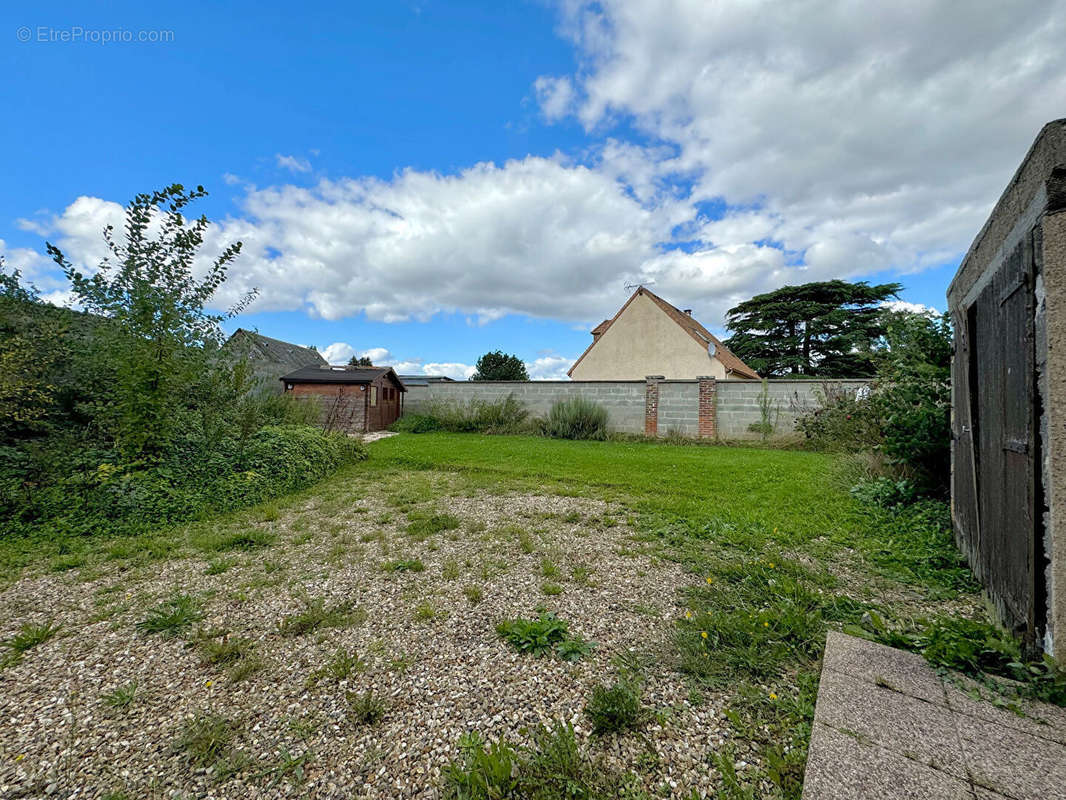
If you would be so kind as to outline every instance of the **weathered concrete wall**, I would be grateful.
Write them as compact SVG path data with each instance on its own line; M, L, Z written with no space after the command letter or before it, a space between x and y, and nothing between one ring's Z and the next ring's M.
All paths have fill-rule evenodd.
M424 386L409 386L404 403L406 413L418 413L426 410L435 403L467 403L473 401L497 402L511 393L528 408L533 416L541 417L546 416L555 402L575 396L584 396L608 409L610 429L630 433L643 433L644 423L645 381L641 381L611 381L581 382L577 381L481 382L463 382L431 384Z
M1043 435L1045 439L1045 453L1043 482L1047 496L1047 510L1043 546L1047 560L1046 572L1047 614L1046 648L1061 664L1066 664L1066 207L1062 211L1045 216L1042 225L1042 271L1045 296L1047 378L1045 384Z
M827 393L846 391L852 393L865 390L871 381L865 379L847 380L839 379L826 381L776 379L766 381L765 386L769 421L774 427L770 438L779 439L797 436L794 423L798 417L818 408ZM760 381L717 381L718 393L716 418L719 438L729 440L762 438L761 432L750 429L763 421L762 401L764 386Z
M970 420L969 358L982 365L982 337L995 337L994 331L971 329L970 311L1014 252L1030 253L1034 263L1023 287L1032 296L1032 340L1008 343L1019 348L1032 346L1035 375L1010 374L1009 381L1034 381L1035 397L1032 406L1040 411L1034 426L1034 495L1036 581L1035 634L1044 636L1040 644L1061 663L1066 663L1066 119L1049 123L1041 131L970 248L947 292L948 305L958 330L953 377L953 516L957 539L987 588L1006 581L1005 560L995 551L981 567L983 542L1000 541L1023 546L1034 533L1026 523L1001 530L981 521L979 503L965 498L966 493L982 496L981 483L994 491L1006 476L971 472L966 466L977 459L980 419ZM1008 617L1003 598L993 588L989 593L1004 619ZM1004 392L1003 386L979 386L981 392ZM1018 448L1014 441L1004 441L1003 449ZM1005 292L999 299L1000 308L1010 296ZM1024 464L1019 458L1009 463Z
M498 401L510 394L527 406L533 416L545 416L555 402L574 396L582 396L608 409L610 430L626 433L645 434L647 381L622 381L463 382L410 386L405 399L406 413L425 412L435 403L467 403L471 401ZM716 400L710 425L705 415L703 431L718 439L762 439L762 434L750 427L762 421L760 399L763 389L763 382L742 380L715 380ZM795 418L817 407L826 390L860 391L870 383L865 379L822 381L774 379L766 382L774 428L770 438L780 440L795 437ZM700 437L699 384L696 380L659 380L658 387L656 431L661 437L675 432L691 438Z

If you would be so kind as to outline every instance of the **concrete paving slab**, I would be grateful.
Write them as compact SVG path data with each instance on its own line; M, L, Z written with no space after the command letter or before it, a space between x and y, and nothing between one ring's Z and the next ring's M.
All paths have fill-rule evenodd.
M965 763L952 714L946 707L923 701L902 693L823 668L815 712L815 720L844 732L851 732L862 739L889 749L926 766L941 770L959 779L967 779Z
M972 781L978 786L1000 792L1018 800L1049 800L1053 798L1066 798L1066 745L1029 735L1008 727L962 714L955 714L959 735Z
M809 751L807 775L801 800L974 800L968 783L916 762L888 749L871 744L816 721L813 728Z
M974 787L975 800L1015 800L999 793L979 787Z
M991 690L964 676L953 675L945 683L948 706L954 711L972 716L1038 737L1066 744L1066 708L1014 698L1004 698L1019 712L998 706L991 702L995 695Z
M877 643L832 631L827 636L823 667L868 682L881 685L926 701L942 705L946 703L943 685L938 677L920 655L909 653Z

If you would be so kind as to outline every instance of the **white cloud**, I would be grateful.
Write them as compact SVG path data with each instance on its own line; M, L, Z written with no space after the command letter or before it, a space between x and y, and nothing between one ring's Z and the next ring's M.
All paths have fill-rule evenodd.
M355 355L356 351L351 345L343 342L334 342L321 350L320 353L327 362L331 364L345 364Z
M342 342L335 342L320 350L323 356L329 364L347 364L353 356L369 358L373 364L385 366L394 360L393 356L387 348L377 347L362 350L358 350L348 343Z
M222 178L224 183L231 186L236 185L242 182L242 179L237 174L227 172L222 174Z
M445 376L450 377L456 380L468 380L476 371L476 367L467 364L450 362L446 363L431 362L423 365L421 373L430 376Z
M563 77L541 76L534 82L534 89L541 109L547 119L556 121L574 110L576 98L573 85L569 78Z
M592 133L626 118L652 139L676 145L679 154L663 166L695 175L694 199L723 199L730 204L758 204L760 212L732 222L761 223L746 230L732 224L733 238L772 235L790 250L805 254L812 277L845 277L890 266L909 271L958 256L972 240L1042 123L1061 115L1066 99L1066 4L1063 0L898 3L815 0L799 3L681 0L664 4L659 0L569 0L563 4L564 29L576 45L580 62L570 94L581 99L576 115ZM559 109L553 92L542 95L549 118Z
M275 155L275 159L277 166L295 173L305 173L311 171L311 164L307 159L289 155L283 155L279 153Z
M931 306L923 304L897 300L893 301L886 301L881 304L881 307L894 311L907 312L925 315L934 315L939 316L941 312Z
M567 371L573 364L576 359L557 355L546 355L537 358L530 362L524 362L531 380L570 380Z

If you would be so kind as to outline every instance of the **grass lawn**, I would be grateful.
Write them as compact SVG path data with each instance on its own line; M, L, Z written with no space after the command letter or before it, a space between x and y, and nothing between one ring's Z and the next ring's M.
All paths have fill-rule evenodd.
M800 451L439 434L404 434L370 444L371 459L283 501L173 530L147 532L139 537L0 542L0 637L5 643L1 715L16 722L0 733L0 794L86 787L110 797L246 796L339 797L556 797L565 788L573 797L799 798L825 629L941 613L979 618L984 614L934 503L907 513L864 509L846 492L853 466L845 459Z

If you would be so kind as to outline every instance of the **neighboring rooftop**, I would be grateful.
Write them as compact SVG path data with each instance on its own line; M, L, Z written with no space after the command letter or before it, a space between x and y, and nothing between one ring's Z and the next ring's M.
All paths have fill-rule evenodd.
M633 301L638 296L645 295L652 301L698 343L705 348L713 344L713 355L721 362L727 374L747 379L758 379L759 375L734 354L715 336L691 315L691 310L681 310L666 301L642 285L634 293L611 319L603 321L592 330L593 341L569 369L568 374L572 375L575 369L601 338Z
M249 358L255 361L264 361L293 369L309 366L327 365L323 356L314 349L293 344L244 329L239 329L228 339L226 347L247 346Z
M446 376L428 375L403 374L398 376L405 385L414 385L418 386L423 385L427 385L432 383L455 382L452 378Z

